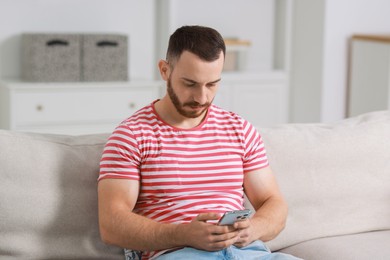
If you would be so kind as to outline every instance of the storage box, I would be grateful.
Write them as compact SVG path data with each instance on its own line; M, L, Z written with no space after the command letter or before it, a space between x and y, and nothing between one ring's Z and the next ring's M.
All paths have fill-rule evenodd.
M22 61L21 76L23 80L35 82L47 82L52 81L56 82L75 81L80 81L80 35L74 34L42 34L29 33L25 34L22 34Z
M82 65L81 72L83 81L128 81L128 43L127 36L115 34L84 34L82 42Z

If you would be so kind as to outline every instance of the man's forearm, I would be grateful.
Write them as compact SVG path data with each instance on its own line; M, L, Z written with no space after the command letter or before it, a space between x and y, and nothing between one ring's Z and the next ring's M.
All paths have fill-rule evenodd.
M288 210L286 202L281 198L270 198L258 209L252 218L251 221L256 239L259 239L264 242L274 239L284 228L285 226Z
M183 233L179 229L184 229L177 224L162 224L128 211L124 212L116 212L116 214L110 214L110 216L101 217L100 222L100 231L102 239L105 243L112 244L120 247L143 251L152 251L166 249L181 246L184 240L179 236Z

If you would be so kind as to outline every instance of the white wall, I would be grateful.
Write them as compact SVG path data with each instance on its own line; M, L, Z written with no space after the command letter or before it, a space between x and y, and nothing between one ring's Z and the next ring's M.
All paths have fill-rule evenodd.
M340 119L345 116L346 100L347 75L348 53L348 40L354 34L384 34L388 35L390 32L390 1L386 0L327 0L326 6L325 17L326 24L325 31L323 77L322 100L322 112L321 117L322 121L332 121Z
M294 0L293 11L291 50L290 81L290 122L316 122L320 120L321 108L322 68L324 48L324 12L325 0Z
M326 122L340 120L346 116L348 69L348 45L350 37L354 34L390 34L390 1L386 0L294 0L294 13L292 39L291 75L290 116L292 122Z
M155 65L154 48L155 35L154 28L154 0L40 0L0 0L0 78L18 78L20 74L20 34L24 32L31 32L90 33L120 33L129 36L129 79L152 79Z

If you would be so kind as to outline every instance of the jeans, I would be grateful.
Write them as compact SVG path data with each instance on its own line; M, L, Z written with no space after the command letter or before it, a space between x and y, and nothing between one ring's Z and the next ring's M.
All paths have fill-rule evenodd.
M169 253L164 254L156 258L158 260L179 260L186 259L193 260L191 259L198 260L204 259L217 260L221 259L228 260L296 260L300 259L287 254L281 253L272 253L263 242L259 241L255 241L247 246L242 248L238 248L234 246L218 251L212 252L204 251L195 249L190 247L186 247Z

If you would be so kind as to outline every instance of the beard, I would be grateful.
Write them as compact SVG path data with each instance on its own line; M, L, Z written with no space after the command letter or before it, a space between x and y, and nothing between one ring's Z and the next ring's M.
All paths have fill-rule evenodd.
M183 116L189 118L196 118L200 116L209 108L212 103L213 102L206 102L205 104L201 104L195 101L181 103L177 95L173 89L172 86L171 80L172 79L168 78L167 83L167 92L170 98L178 113ZM203 109L199 110L192 110L193 107L200 107ZM185 110L186 106L187 107L191 110Z

